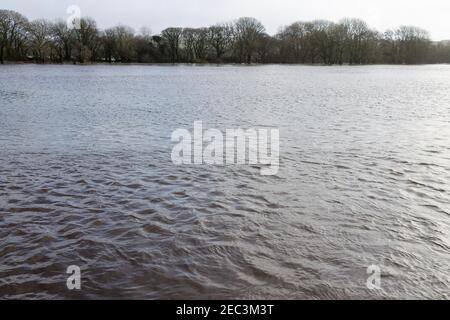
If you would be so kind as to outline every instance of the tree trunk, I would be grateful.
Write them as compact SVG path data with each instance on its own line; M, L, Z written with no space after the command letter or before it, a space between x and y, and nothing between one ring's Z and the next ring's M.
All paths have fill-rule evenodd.
M0 48L0 64L4 64L4 49L3 44Z
M69 61L70 59L70 55L69 50L70 52L69 46L66 42L64 45L64 56L65 54L64 60Z

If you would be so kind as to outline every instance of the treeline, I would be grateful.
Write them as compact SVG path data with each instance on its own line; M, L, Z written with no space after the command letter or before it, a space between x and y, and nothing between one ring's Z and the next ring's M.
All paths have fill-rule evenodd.
M90 18L81 18L78 29L69 28L64 21L51 22L46 20L29 21L26 17L14 11L0 10L0 62L11 61L31 61L39 63L62 63L66 62L79 63L101 62L169 63L187 62L238 63L291 63L314 64L374 64L378 63L399 64L450 63L450 42L432 42L428 32L417 27L404 26L381 33L369 27L364 21L357 19L345 19L337 23L323 20L307 22L297 22L281 28L275 36L267 34L264 26L257 19L245 17L229 23L219 24L203 28L167 28L158 35L152 35L148 29L143 29L138 32L129 27L121 25L101 31L94 20Z

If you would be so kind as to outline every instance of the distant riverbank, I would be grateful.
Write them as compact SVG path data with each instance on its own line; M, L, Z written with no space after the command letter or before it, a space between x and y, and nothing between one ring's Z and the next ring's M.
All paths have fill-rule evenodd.
M380 31L373 29L364 20L346 18L337 22L324 20L303 21L295 22L280 28L275 35L268 34L263 24L255 18L242 17L230 22L197 28L168 27L159 34L153 34L144 29L138 32L128 26L120 25L101 30L94 19L85 17L72 21L31 20L16 11L0 10L0 26L3 35L0 39L0 63L4 61L15 61L54 62L75 61L79 63L96 62L175 63L255 63L266 64L271 63L341 65L402 64L450 63L450 41L432 41L431 35L425 30L415 26L400 26L392 30Z
M343 66L352 67L375 66L410 66L443 65L449 65L450 63L433 63L411 64L389 64L383 63L361 64L335 64L331 65L320 63L313 64L309 63L249 63L251 64L242 63L209 62L198 62L194 63L184 62L171 63L167 62L141 62L143 63L135 62L115 62L111 63L107 62L91 62L87 63L71 62L58 63L54 62L39 63L31 61L5 61L0 67L3 65L46 65L65 66L69 65L86 66L159 66L248 66L268 66L272 65L291 66L320 66L327 67L334 66L338 67Z

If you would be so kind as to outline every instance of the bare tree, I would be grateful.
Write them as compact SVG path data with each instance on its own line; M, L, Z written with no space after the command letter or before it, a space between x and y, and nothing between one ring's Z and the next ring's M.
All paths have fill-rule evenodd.
M74 41L73 34L72 30L67 27L67 23L63 21L57 21L52 27L52 31L53 45L57 53L59 61L62 63L64 61L69 61L71 57L72 46Z
M437 63L450 63L450 41L440 41L431 44L429 50L429 61Z
M208 41L210 45L215 51L216 59L220 60L225 53L229 50L233 42L233 26L229 24L217 24L208 28Z
M343 19L340 23L346 31L345 44L346 54L350 65L351 64L359 64L363 63L364 59L364 52L366 43L371 34L371 31L368 26L367 23L359 19Z
M102 35L101 40L102 40L103 54L106 60L111 63L113 61L130 62L134 59L135 55L135 31L131 28L127 26L119 25L112 28L105 30Z
M28 26L28 20L22 15L14 11L4 10L0 10L0 63L3 64L5 59L5 57L15 59L20 59L23 55L24 47L24 43L26 38L26 34Z
M111 64L113 60L113 58L115 62L116 42L116 37L114 28L110 28L108 29L107 29L103 32L101 37L103 53L103 57Z
M394 31L395 37L395 41L397 42L399 59L400 63L410 64L423 63L426 61L429 48L430 41L430 37L428 32L420 28L412 26L403 26Z
M296 22L288 26L281 28L276 37L280 40L279 49L280 47L280 59L285 62L294 63L306 63L312 52L311 39L313 28L312 24L307 22Z
M335 48L336 42L332 34L335 27L335 25L333 22L325 20L314 20L311 25L311 44L315 50L315 54L320 57L321 61L326 64L334 64L334 58ZM315 59L316 55L312 58Z
M46 59L50 57L51 53L51 35L52 27L51 23L45 20L42 19L31 22L29 25L29 38L30 46L34 59L39 62L45 63Z
M134 53L134 41L133 43L135 32L132 28L127 26L119 25L114 28L115 32L116 40L116 45L117 55L119 59L123 62L129 62L133 59Z
M186 28L184 29L183 30L182 39L184 50L186 61L190 62L194 62L196 58L194 47L195 39L195 35L196 29L192 28Z
M96 23L93 19L89 18L82 18L80 22L80 28L74 29L74 33L76 41L76 45L75 45L77 60L78 62L83 63L87 61L95 61L97 57L97 53L99 48L99 32Z
M136 61L141 63L148 62L153 62L157 59L157 55L156 50L153 39L150 28L143 27L139 30L139 34L135 36L134 41L134 45L136 57Z
M178 62L179 58L179 53L181 38L183 32L183 28L168 28L164 30L163 30L161 34L162 38L167 42L169 50L171 61L173 63Z
M259 39L257 44L256 49L257 54L259 63L267 63L271 61L276 61L276 56L279 55L278 48L278 44L276 39L267 34L263 34Z
M265 29L261 22L253 18L244 17L237 20L234 25L234 32L235 44L238 57L240 62L244 61L248 64L252 63L253 56L257 47L258 42L265 32Z
M208 46L208 29L206 28L197 28L194 33L194 50L196 58L196 60L203 61L204 61L206 57L206 53Z

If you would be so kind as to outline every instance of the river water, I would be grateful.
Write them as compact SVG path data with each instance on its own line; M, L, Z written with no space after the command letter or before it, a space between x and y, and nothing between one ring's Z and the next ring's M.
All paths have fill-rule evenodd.
M59 66L0 66L0 299L58 298L229 299L235 298L318 299L450 298L450 66L378 66L356 67L268 66ZM280 170L276 176L262 176L257 166L238 166L174 165L171 160L171 133L177 129L192 129L194 121L202 120L204 128L278 128L280 132ZM66 269L73 265L81 267L81 290L68 290ZM372 280L380 271L380 283Z

